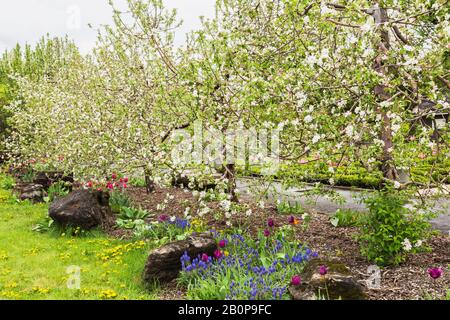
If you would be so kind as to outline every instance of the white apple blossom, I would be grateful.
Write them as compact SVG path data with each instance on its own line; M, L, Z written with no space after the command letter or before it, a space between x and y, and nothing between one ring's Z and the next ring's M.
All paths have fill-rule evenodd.
M410 240L407 238L405 238L402 243L403 249L403 250L407 251L411 251L412 247Z

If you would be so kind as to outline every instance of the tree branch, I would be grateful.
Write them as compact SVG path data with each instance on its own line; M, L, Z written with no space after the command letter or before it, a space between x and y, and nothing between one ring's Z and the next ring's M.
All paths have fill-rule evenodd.
M409 42L405 36L403 36L398 27L399 26L394 25L392 28L394 32L398 39L399 39L405 44L409 44Z

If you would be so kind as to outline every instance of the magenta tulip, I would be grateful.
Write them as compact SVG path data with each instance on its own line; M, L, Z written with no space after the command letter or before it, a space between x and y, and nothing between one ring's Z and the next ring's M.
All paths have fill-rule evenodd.
M301 283L301 277L298 275L294 275L296 276L293 276L291 281L291 285L295 286L299 286Z

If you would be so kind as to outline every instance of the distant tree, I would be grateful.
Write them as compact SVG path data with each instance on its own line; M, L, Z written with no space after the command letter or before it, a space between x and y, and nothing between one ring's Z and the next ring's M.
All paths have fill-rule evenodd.
M23 47L17 44L15 48L9 51L4 52L0 59L0 142L1 140L0 150L4 150L6 139L9 133L9 128L7 124L10 113L5 107L10 104L16 102L20 102L22 98L19 92L19 87L17 81L17 77L26 77L35 81L42 79L50 79L55 76L59 69L66 64L71 55L78 54L78 50L74 43L67 38L51 38L47 36L40 39L34 47L28 44Z

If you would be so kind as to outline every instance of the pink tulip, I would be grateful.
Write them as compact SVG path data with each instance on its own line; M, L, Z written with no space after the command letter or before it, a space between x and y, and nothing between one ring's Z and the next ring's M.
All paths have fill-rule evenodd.
M226 240L220 240L219 242L219 246L220 248L224 248L226 245Z
M222 253L220 250L215 250L214 255L215 258L217 259L221 258L223 254Z
M301 277L298 275L294 275L296 276L293 276L291 281L291 285L295 286L299 286L301 283Z

